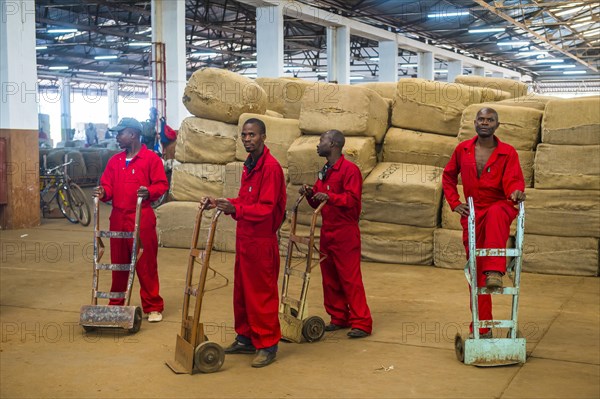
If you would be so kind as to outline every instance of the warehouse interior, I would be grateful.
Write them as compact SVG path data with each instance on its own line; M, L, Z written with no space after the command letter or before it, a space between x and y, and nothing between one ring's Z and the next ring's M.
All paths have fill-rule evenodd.
M1 0L0 74L2 81L0 128L0 398L51 397L278 397L453 398L460 397L595 398L600 396L600 146L600 7L596 1L522 0L395 1L375 0L137 0ZM317 342L281 343L276 363L261 370L251 368L247 355L228 355L218 372L177 375L164 363L176 356L176 338L181 328L182 295L199 199L205 196L236 198L247 153L238 136L247 118L262 119L267 129L267 146L285 171L288 215L278 233L282 268L288 262L298 268L307 262L305 254L288 250L292 228L292 207L303 184L313 185L324 163L315 150L322 132L337 128L346 134L345 156L359 167L362 177L362 275L374 322L373 335L360 340L347 339L344 331L327 332ZM478 109L493 106L502 122L495 135L515 148L524 177L526 192L518 332L526 341L526 362L501 367L474 367L457 360L455 334L466 336L471 318L461 221L443 196L441 174L455 147L477 135L473 123ZM94 202L91 195L109 159L121 150L108 129L125 117L136 117L149 132L169 174L170 191L156 206L159 274L166 305L162 323L142 322L138 333L109 328L86 332L80 325L80 306L89 304L94 260ZM216 273L209 278L202 313L205 337L224 348L235 338L232 299L237 223L230 217L220 216L209 261ZM89 216L63 214L44 176L56 166L80 187ZM329 321L324 308L320 269L314 259L306 313ZM302 202L297 213L297 234L309 235L313 210ZM510 319L510 298L494 295L494 316ZM202 217L199 248L204 250L213 211ZM107 230L111 205L100 203L98 227ZM177 133L176 141L160 135L165 123ZM518 243L517 222L511 226L509 248ZM135 281L131 303L141 303ZM316 219L315 242L318 247L321 219ZM497 327L493 336L506 336L507 330ZM101 273L101 284L108 285L109 275Z

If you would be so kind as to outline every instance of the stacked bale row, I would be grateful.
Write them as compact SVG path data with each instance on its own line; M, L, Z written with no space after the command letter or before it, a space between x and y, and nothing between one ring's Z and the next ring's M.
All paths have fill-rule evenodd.
M525 243L524 270L543 273L578 275L596 275L598 271L598 238L600 238L600 98L596 97L573 99L558 99L547 102L542 122L541 144L537 146L534 168L534 189L528 192Z

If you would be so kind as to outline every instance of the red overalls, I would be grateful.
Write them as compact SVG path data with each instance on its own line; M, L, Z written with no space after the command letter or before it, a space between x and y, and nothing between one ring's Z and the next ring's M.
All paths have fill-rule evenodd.
M135 222L135 212L137 200L137 191L141 185L147 187L149 192L149 199L142 201L142 211L140 223L140 238L143 249L143 255L138 259L136 270L140 285L140 293L143 310L146 314L153 311L162 312L164 307L163 300L159 294L159 281L157 269L157 258L158 244L156 232L156 218L150 203L158 198L168 190L168 184L161 159L143 145L137 155L126 165L126 151L122 152L115 155L110 159L101 178L100 184L105 190L104 202L112 200L112 211L110 217L110 231L133 231ZM131 260L132 239L110 239L111 262L117 264L128 264ZM129 272L123 271L113 271L111 291L122 292L126 290ZM124 299L110 299L109 305L124 305Z
M278 243L276 234L285 216L286 197L285 182L282 168L278 162L270 153L269 149L265 146L264 151L254 168L250 171L244 166L238 198L228 199L235 207L235 213L231 216L237 221L236 238L236 254L234 272L234 293L233 302L236 334L251 339L253 345L258 349L274 347L279 342L281 335L278 313L279 300L278 281L280 262Z
M327 172L324 180L317 180L313 188L313 193L324 192L330 197L322 210L322 223L320 241L320 251L327 256L321 263L322 278L324 295L324 305L327 312L331 317L331 323L340 326L347 326L360 329L370 334L372 330L372 319L367 302L360 269L361 249L360 233L358 223L361 210L362 180L361 172L356 165L349 161L342 155L338 160ZM320 202L308 199L309 204L315 209Z
M497 146L487 162L480 177L477 177L475 150L477 136L472 139L459 144L455 150L443 173L443 188L445 197L453 211L461 203L457 189L458 174L461 174L465 198L473 197L476 217L476 248L506 248L506 243L509 237L511 224L518 212L509 196L516 190L525 191L524 179L516 150L511 146L502 142L496 137ZM486 271L495 271L506 273L506 257L479 257L477 263L478 286L485 286ZM479 295L479 320L492 320L492 303L490 295ZM468 217L461 217L461 224L463 228L463 243L469 258L468 239ZM485 333L489 329L481 329L480 333Z

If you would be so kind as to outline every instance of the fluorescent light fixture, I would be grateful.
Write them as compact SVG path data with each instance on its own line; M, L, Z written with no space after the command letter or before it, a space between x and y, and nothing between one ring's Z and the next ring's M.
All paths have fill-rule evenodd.
M460 11L458 12L441 12L428 14L428 18L441 18L452 17L465 16L471 14L467 11Z
M413 68L418 67L418 64L403 64L405 65L400 65L400 68Z
M539 50L540 51L537 50L533 51L520 51L514 55L521 56L527 56L542 55L546 55L550 52L547 51Z
M545 59L539 59L535 62L538 64L547 63L561 63L565 61L563 59L547 58Z
M121 76L122 74L122 72L104 72L103 74L106 76Z
M566 65L553 65L552 64L551 69L563 69L574 68L577 66L572 64L568 64Z
M48 68L51 70L65 70L70 68L67 66L52 66Z
M499 46L527 46L531 43L528 41L501 41L496 43Z
M588 73L584 70L578 70L574 71L563 71L563 74L567 75L574 74L584 74Z
M128 44L129 46L138 47L149 46L153 43L149 42L129 42Z
M572 7L574 8L570 8L564 11L557 12L555 15L560 17L574 13L578 12L584 9L584 7Z
M247 65L252 64L257 64L257 61L255 60L245 60L240 62L242 63L241 64Z
M584 37L596 35L599 33L600 33L600 28L596 28L591 30L590 30L583 33L583 35Z
M364 76L350 76L349 79L352 80L363 80L364 78Z
M38 50L44 50L48 48L47 46L36 46L35 49Z
M47 33L74 33L79 31L77 29L65 28L60 28L58 29L49 29L48 28Z
M305 67L299 66L288 66L284 67L284 70L295 71L299 71L303 69Z
M95 56L94 59L97 60L107 60L116 59L119 57L116 55L103 55L99 56Z
M193 52L195 53L190 53L190 56L193 57L210 57L215 56L218 54L214 52Z
M482 28L480 29L470 29L469 28L468 33L488 33L499 32L503 32L507 29L505 28Z
M448 73L448 70L446 69L438 69L433 71L435 72L433 73L442 73L440 74Z
M257 74L256 73L252 73L246 74L242 73L242 77L243 76L250 78L256 78L257 76Z
M255 52L251 54L253 55L251 56L257 56L257 52Z
M372 57L368 59L371 61L378 61L381 59L378 57Z

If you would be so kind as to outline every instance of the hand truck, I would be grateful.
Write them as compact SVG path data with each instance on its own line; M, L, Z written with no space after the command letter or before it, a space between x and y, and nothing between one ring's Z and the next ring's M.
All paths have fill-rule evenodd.
M476 249L475 224L475 210L472 197L468 197L468 203L469 209L468 228L469 258L464 270L468 282L471 288L471 302L473 334L464 340L459 333L455 338L455 350L458 360L468 365L483 366L499 366L526 362L526 339L521 337L517 321L523 248L524 222L525 215L523 202L519 203L519 213L517 219L516 241L515 248ZM485 287L477 287L477 272L476 257L493 256L513 257L507 268L507 272L513 283L513 287L507 287L489 290ZM478 296L486 294L512 295L512 308L510 320L479 320L478 305ZM479 328L509 328L507 338L498 338L484 339L480 337Z
M306 195L301 195L296 201L292 210L290 232L283 278L281 298L279 309L279 320L283 340L300 343L303 336L307 342L313 342L321 339L325 331L325 324L322 318L318 316L305 317L307 309L307 296L312 268L324 260L325 256L320 257L316 262L313 258L314 250L321 255L314 243L314 235L317 219L326 201L321 202L313 212L310 229L309 236L296 236L296 230L298 207ZM307 247L306 256L306 263L303 271L297 268L302 262L292 265L293 250L301 251L297 244L301 244ZM292 298L289 291L290 277L300 278L302 282L299 298Z
M139 331L142 321L142 309L138 306L130 306L131 293L136 269L137 260L141 257L143 250L139 237L142 197L137 197L134 232L101 231L99 227L99 198L94 196L94 235L92 301L92 305L83 305L80 310L80 324L87 333L99 327L105 327L122 328L131 333L135 333ZM101 238L122 239L132 239L131 260L129 264L108 264L100 263L105 248ZM102 292L98 290L99 284L99 270L122 271L129 271L127 287L125 292ZM98 305L98 298L105 299L125 298L125 306L107 305Z
M186 277L186 285L184 291L184 299L182 313L181 332L176 337L175 360L165 362L171 370L177 374L187 373L192 375L195 370L205 373L217 372L223 365L225 356L223 348L215 342L210 342L204 333L204 327L200 320L203 296L206 291L205 286L209 269L213 272L214 277L217 273L225 280L225 284L211 289L223 288L228 284L228 280L225 276L211 268L209 263L213 245L218 218L223 213L218 209L212 219L208 234L205 250L201 250L197 247L203 212L208 207L208 201L204 200L199 205L193 233ZM198 282L194 283L194 266L198 259L201 266ZM193 309L193 317L190 313L191 296L196 297Z

